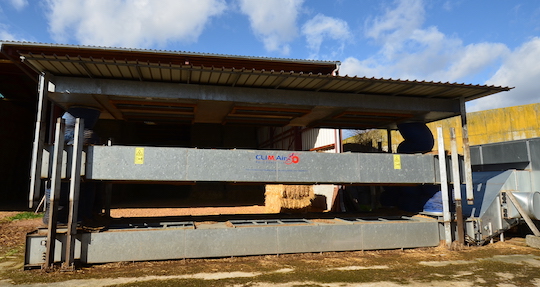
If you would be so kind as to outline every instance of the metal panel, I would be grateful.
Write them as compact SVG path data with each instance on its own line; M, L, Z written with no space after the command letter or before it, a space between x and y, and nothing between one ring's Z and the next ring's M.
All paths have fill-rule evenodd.
M540 191L540 138L536 138L538 139L531 140L530 139L528 143L529 145L530 156L532 160L531 165L532 170L531 173L531 188L535 191Z
M169 51L81 46L14 42L2 42L2 53L9 55L17 55L23 58L25 63L38 72L49 71L53 74L71 76L90 77L95 73L99 76L110 76L120 79L133 79L135 74L147 80L166 81L171 71L176 71L175 75L184 75L184 77L170 79L175 82L186 82L195 79L203 79L205 84L226 85L245 85L287 89L304 89L312 91L327 90L338 92L386 94L398 96L407 95L434 96L448 98L464 97L468 100L511 89L502 87L402 80L390 80L361 77L339 77L334 74L340 62L238 56ZM188 74L201 74L201 77L189 77ZM245 69L235 69L231 67L245 67ZM191 73L177 73L187 71ZM253 78L248 80L242 78Z
M335 144L336 140L336 134L334 129L321 128L319 129L311 129L303 132L302 137L303 150L308 150L319 147ZM327 152L333 152L336 150L332 149Z
M518 162L528 162L529 160L527 145L525 141L521 141L517 142L506 142L502 144L491 144L482 146L483 164L496 164Z
M81 239L82 243L81 258L81 262L92 263L99 263L125 261L162 260L180 258L185 258L185 230L181 229L151 230L135 230L94 233L84 233Z
M224 257L233 256L255 255L270 254L275 254L279 253L277 249L276 227L257 227L251 228L247 227L245 228L209 229L201 230L189 230L185 232L186 240L186 258Z
M277 177L277 173L278 165L285 165L281 160L268 160L269 156L276 158L287 157L291 152L243 150L225 150L189 149L187 153L188 154L187 165L187 179L197 181L227 181L258 182L275 181Z
M483 215L489 208L498 195L501 189L512 175L513 171L508 171L500 172L494 171L496 172L477 172L473 173L473 185L475 197L474 205L467 205L463 206L463 211L464 215L472 217L482 217ZM463 196L464 186L462 186L462 194Z
M439 236L438 225L432 224L426 224L426 222L420 221L416 222L412 221L403 223L396 222L384 224L378 224L370 223L362 225L363 230L362 235L363 244L363 250L383 249L406 248L410 248L420 246L435 246L439 244Z
M46 178L50 178L52 173L52 166L50 163L52 160L52 154L53 146L48 144L43 150L42 160L41 177L42 179ZM72 167L71 165L72 161L72 145L64 147L62 159L61 178L65 179L71 177L71 173ZM80 175L83 176L85 175L86 159L86 152L83 150L81 160L82 165L80 171Z
M482 147L480 146L472 146L470 147L471 165L479 165L483 164L482 155Z
M419 101L417 95L395 97L384 95L362 95L346 93L326 92L318 92L317 97L313 96L313 91L296 90L264 89L253 87L235 87L204 85L192 85L172 83L141 82L117 80L92 79L65 77L55 77L56 91L49 96L54 99L61 99L69 91L70 95L83 94L91 94L145 98L151 95L155 98L168 99L184 99L218 101L225 101L241 103L299 106L309 106L345 108L413 111L424 112L438 111L446 115L459 115L459 101L454 99L439 99L426 97ZM70 100L76 101L76 97Z
M110 262L219 257L310 252L360 250L404 248L437 246L439 242L438 225L437 220L421 219L378 220L370 221L355 220L350 221L336 219L331 223L318 223L314 224L304 220L298 220L299 224L256 225L234 228L221 223L213 224L198 229L184 228L112 229L103 232L87 233L78 236L81 240L77 241L75 257L80 258L82 263L101 263ZM46 236L28 235L25 266L38 265L42 263L44 250L43 241ZM58 246L62 246L65 235L58 235ZM59 252L55 260L59 261L62 256Z
M312 152L308 153L296 153L301 160L296 164L282 164L277 166L277 182L293 182L299 179L304 182L317 183L321 182L325 183L340 182L361 182L363 176L358 170L358 154L343 154L321 153Z
M434 157L430 155L363 154L357 153L332 154L328 153L251 150L222 150L144 147L144 162L135 164L136 147L120 146L90 146L88 150L87 178L99 180L137 180L160 181L213 181L246 182L311 183L436 183ZM395 164L396 156L400 158L400 169Z
M338 251L359 250L363 250L362 237L363 230L361 226L353 226L343 224L337 225L327 224L329 225L309 226L300 226L293 228L281 228L277 229L277 234L279 249L279 253L319 252L330 251Z
M532 158L532 162L531 166L533 171L540 171L540 138L538 138L529 140L528 141L530 155L531 160ZM540 181L540 176L539 179Z
M47 237L41 232L38 232L27 235L26 239L25 254L25 265L39 265L45 263L46 243ZM63 259L63 251L66 245L65 243L66 237L64 233L57 233L56 236L54 258L54 262L61 262ZM79 259L80 257L81 246L80 236L76 236L74 258Z
M95 146L88 148L88 158L90 159L87 166L87 178L107 180L159 180L164 181L171 180L184 180L186 177L186 167L187 149L166 148L154 147L144 147L144 155L143 162L139 164L135 164L135 159L136 147L126 146L115 146L101 147Z
M407 183L436 183L434 157L429 155L414 155L374 154L365 154L359 153L358 167L359 171L362 176L362 182L371 183L390 183L394 182ZM396 158L393 156L399 156L401 165L399 169L395 164Z

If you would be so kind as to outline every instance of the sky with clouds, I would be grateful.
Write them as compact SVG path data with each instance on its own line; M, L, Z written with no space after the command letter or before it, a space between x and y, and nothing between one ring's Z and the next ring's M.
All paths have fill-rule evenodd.
M503 86L516 87L512 90L468 103L468 111L474 111L540 102L540 25L540 1L477 0L473 1L458 0L175 0L1 0L0 5L0 40L153 49L285 58L341 61L340 75Z

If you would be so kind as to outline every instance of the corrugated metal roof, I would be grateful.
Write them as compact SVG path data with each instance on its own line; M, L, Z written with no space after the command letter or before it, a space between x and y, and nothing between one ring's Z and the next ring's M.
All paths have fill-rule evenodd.
M368 78L364 77L335 76L332 72L338 67L339 62L269 58L165 51L115 48L15 42L2 42L2 52L12 58L16 56L37 72L47 71L55 75L81 77L181 83L192 84L294 90L378 95L407 96L431 98L463 98L467 101L503 91L507 91L512 88L506 87L451 83Z
M106 47L51 44L34 43L24 42L1 42L2 52L14 56L25 54L44 56L50 60L77 60L80 58L96 60L112 61L113 62L146 63L180 65L187 65L207 67L246 69L253 69L258 70L267 69L294 71L299 71L325 74L333 72L339 65L339 61L326 61L259 57L190 52L182 51L171 51Z
M66 109L75 104L92 106L103 110L101 118L134 121L152 120L167 123L216 123L233 125L330 127L331 128L396 128L397 123L409 121L420 121L431 122L460 114L458 99L470 100L512 89L507 87L360 77L336 76L339 62L269 58L132 49L48 44L15 42L0 42L2 60L9 63L1 67L7 70L20 70L27 74L24 80L32 79L37 80L37 73L47 72L58 77L127 80L134 86L150 84L154 86L167 87L172 85L155 85L154 83L186 84L180 87L186 90L197 84L200 89L213 89L206 86L235 87L234 89L222 89L224 93L234 91L244 95L238 98L238 93L227 99L202 97L195 100L181 97L169 100L165 97L148 100L127 95L94 94L90 97L80 97L73 94L52 93L48 96L58 105ZM0 87L25 85L31 86L20 80ZM244 87L252 89L235 89Z

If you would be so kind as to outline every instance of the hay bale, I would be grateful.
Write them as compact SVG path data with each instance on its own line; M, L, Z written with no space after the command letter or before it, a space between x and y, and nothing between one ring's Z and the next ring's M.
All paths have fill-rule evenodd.
M283 192L284 190L283 185L266 185L265 188L265 206L266 212L271 213L279 213L281 210L281 200L283 196Z
M266 211L270 213L278 213L287 210L288 212L296 210L306 211L311 205L312 201L315 197L313 186L309 185L286 185L280 184L278 185L266 185L265 198L265 203Z

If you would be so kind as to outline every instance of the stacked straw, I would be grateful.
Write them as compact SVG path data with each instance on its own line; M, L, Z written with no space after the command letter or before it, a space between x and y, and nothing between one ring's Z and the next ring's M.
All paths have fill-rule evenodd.
M306 211L311 205L312 200L315 198L313 186L309 185L286 185L281 184L277 185L266 185L265 198L265 205L267 213L279 213L285 211L291 212L298 211Z

